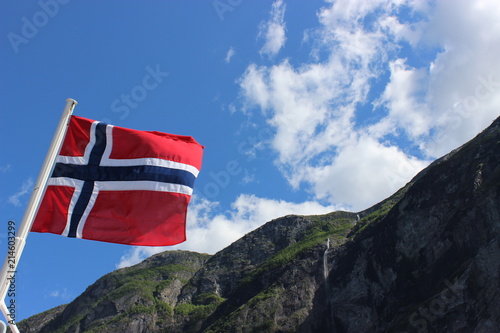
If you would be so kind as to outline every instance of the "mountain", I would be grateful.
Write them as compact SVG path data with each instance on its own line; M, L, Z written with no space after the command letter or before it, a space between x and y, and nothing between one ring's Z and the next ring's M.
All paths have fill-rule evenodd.
M20 332L341 332L500 332L500 118L475 138L447 155L435 161L391 197L364 211L356 213L338 211L326 215L306 216L289 215L271 221L212 256L187 251L169 251L155 255L137 265L115 271L102 277L72 302L34 316L19 323Z

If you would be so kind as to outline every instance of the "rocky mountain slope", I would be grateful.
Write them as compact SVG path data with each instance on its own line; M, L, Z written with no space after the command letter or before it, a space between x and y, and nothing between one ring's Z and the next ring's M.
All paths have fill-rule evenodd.
M150 257L140 264L105 275L72 302L32 317L18 324L21 332L328 332L500 332L500 118L468 143L433 163L394 195L373 207L359 213L339 212L315 216L287 216L271 221L212 256L184 251L169 251Z

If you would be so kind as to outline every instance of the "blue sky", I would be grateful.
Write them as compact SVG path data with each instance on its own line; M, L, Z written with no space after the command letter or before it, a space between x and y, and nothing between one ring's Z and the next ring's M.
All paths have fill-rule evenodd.
M171 248L214 253L271 219L288 214L319 214L341 209L360 211L392 194L431 161L468 141L500 114L500 25L500 5L495 1L278 1L220 0L194 1L102 1L56 0L22 1L7 0L0 2L0 85L1 93L0 204L4 229L0 231L0 246L6 250L7 220L20 221L67 97L78 101L74 114L120 126L192 136L206 147L203 167L197 181L188 216L188 242L169 248L144 248L66 238L49 234L30 233L18 270L16 290L17 318L22 319L74 299L99 277L119 267L133 265L151 254ZM144 78L149 75L157 83L145 89Z

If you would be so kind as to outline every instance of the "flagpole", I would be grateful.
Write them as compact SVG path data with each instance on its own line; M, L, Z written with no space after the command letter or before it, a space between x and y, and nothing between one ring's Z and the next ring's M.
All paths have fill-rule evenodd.
M18 263L25 245L27 236L31 228L47 186L48 181L54 168L56 158L59 152L65 136L69 121L74 109L77 104L76 100L68 98L57 128L40 172L21 222L13 242L9 239L8 246L8 253L4 262L0 275L0 309L8 323L13 333L19 333L15 321L11 319L9 310L5 303L5 298L11 282L15 281L15 275Z

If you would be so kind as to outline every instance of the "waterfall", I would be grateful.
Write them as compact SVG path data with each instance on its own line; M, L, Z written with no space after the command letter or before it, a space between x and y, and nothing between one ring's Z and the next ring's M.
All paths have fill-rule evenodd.
M326 244L326 248L323 254L323 265L324 281L326 301L326 311L328 315L325 317L326 323L326 328L328 332L335 333L335 328L334 324L335 320L333 309L330 297L330 286L328 282L329 269L328 268L328 252L330 248L330 240L328 237Z
M327 282L328 272L327 257L327 253L330 247L330 240L328 237L326 244L326 248L323 255L323 265L324 279L325 283Z

